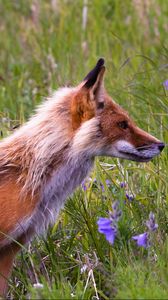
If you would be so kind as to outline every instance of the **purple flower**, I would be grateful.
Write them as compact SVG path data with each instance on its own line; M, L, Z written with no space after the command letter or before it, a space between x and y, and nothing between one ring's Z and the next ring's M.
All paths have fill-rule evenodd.
M119 210L119 206L117 201L113 203L112 207L113 211L109 213L109 218L102 218L101 216L97 222L98 226L98 231L103 234L105 235L107 241L111 244L113 244L117 234L117 224L121 215L121 210Z
M132 239L136 241L138 246L140 246L146 248L149 246L148 237L148 233L146 232L141 234L140 234L132 237Z
M95 177L93 180L93 183L97 184L95 183L97 183L97 179Z
M122 212L123 211L119 210L119 205L118 201L115 201L112 206L113 211L109 213L111 214L110 215L111 221L112 219L114 223L117 223L119 220L122 214Z
M93 178L89 177L85 179L84 179L81 184L81 186L84 191L88 190L89 186L90 187L92 179Z
M158 224L155 223L155 217L153 213L151 211L149 215L149 220L147 220L146 225L150 231L154 231L158 228Z
M111 181L108 179L106 179L106 184L109 188L111 185Z
M168 79L164 81L163 84L165 89L168 90Z
M111 181L108 179L105 180L107 187L110 187L111 185ZM102 192L105 192L105 188L103 184L104 183L100 183L100 186L102 190Z
M134 200L134 198L135 198L133 194L130 194L126 193L126 198L130 201Z
M82 190L83 189L85 192L87 189L87 188L85 180L81 183Z
M120 185L121 188L125 188L127 184L125 183L127 182L121 182Z
M117 233L117 231L115 227L113 227L112 220L111 220L108 218L103 218L101 216L97 222L98 226L98 231L103 234L105 235L107 241L111 244L113 244Z
M146 222L146 225L148 229L147 232L137 235L132 237L132 239L137 241L137 245L145 248L151 246L151 241L152 235L150 234L158 228L158 224L155 223L155 217L153 213L151 212L150 211L149 218Z
M101 183L100 182L100 186L102 190L103 193L105 190L104 185Z

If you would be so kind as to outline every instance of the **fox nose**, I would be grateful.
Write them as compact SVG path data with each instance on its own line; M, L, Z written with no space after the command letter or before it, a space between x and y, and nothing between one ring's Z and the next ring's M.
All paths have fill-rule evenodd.
M161 143L158 144L158 149L159 147L160 152L164 149L165 145L162 141Z

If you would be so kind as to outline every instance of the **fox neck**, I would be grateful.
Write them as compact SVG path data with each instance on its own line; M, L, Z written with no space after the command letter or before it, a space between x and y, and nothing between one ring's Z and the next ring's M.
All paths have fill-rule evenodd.
M91 142L95 133L97 126L97 119L92 119L85 123L81 127L70 140L67 140L67 142L61 150L60 153L58 151L54 153L53 157L53 161L46 160L46 168L42 167L41 176L41 181L36 182L39 172L36 175L33 180L33 186L35 191L36 189L34 188L40 184L40 200L32 218L31 223L33 223L33 226L38 234L45 232L48 225L53 223L58 215L60 210L64 205L65 201L82 182L86 176L87 176L93 165L95 155L93 155L94 150ZM45 173L43 177L43 173L45 168ZM31 175L35 173L31 171Z
M84 157L84 156L79 157L74 160L73 158L69 159L67 163L59 168L59 170L54 171L51 177L47 183L41 191L41 199L36 210L31 223L33 222L33 226L39 234L43 233L47 229L48 225L53 224L58 216L60 210L64 205L66 198L72 194L76 187L78 187L87 175L93 165L94 159Z

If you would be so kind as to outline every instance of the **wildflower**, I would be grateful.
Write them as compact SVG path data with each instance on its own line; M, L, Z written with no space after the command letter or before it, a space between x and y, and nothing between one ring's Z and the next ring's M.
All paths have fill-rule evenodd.
M133 201L135 197L133 194L130 194L126 193L126 197L129 201Z
M33 286L34 288L39 289L40 289L44 288L43 284L42 284L38 282L36 283L34 283Z
M97 183L97 179L95 177L93 180L94 185L95 184Z
M86 180L82 181L81 186L84 191L88 190L87 189L86 182L84 181Z
M148 233L146 232L144 233L143 233L139 235L133 236L132 239L136 241L137 241L137 245L142 247L147 248L148 244Z
M72 298L76 296L75 295L74 293L71 293L71 296Z
M168 79L164 81L163 84L165 89L168 90Z
M81 186L84 191L88 190L88 189L90 186L92 180L91 177L90 177L86 178L86 179L82 181Z
M111 181L108 179L105 180L107 187L110 187L111 185ZM105 190L105 188L103 184L101 183L100 182L100 186L102 190L103 193Z
M157 229L158 228L158 224L155 223L155 217L153 213L151 212L150 211L149 218L146 222L146 225L148 229L147 231L143 233L132 237L133 240L137 241L137 245L145 248L149 247L151 244L151 233Z
M147 220L146 225L150 231L154 231L158 228L158 224L155 223L155 217L153 213L151 211L149 215L149 220Z
M127 182L121 182L120 185L121 188L125 188L127 184L125 183Z
M103 193L105 190L104 185L101 183L100 182L100 186L102 190Z
M98 223L97 221L98 227L98 231L103 234L105 235L107 241L111 244L113 244L116 236L117 230L116 232L116 228L113 227L112 222L111 220L107 218L101 218L103 217L99 218Z
M109 188L111 185L111 181L108 179L106 179L106 184Z
M117 223L118 221L121 216L121 212L118 208L118 202L115 202L112 206L113 211L109 213L109 218L102 218L101 216L97 222L98 226L98 231L101 233L105 235L106 239L109 243L113 245L115 239L117 234Z
M115 201L112 205L113 212L110 212L110 216L114 223L117 223L119 220L122 214L121 210L119 210L119 205L118 201Z

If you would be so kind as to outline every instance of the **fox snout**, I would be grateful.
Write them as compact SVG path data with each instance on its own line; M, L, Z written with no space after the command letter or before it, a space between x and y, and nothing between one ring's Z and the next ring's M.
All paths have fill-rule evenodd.
M144 144L141 146L136 147L127 141L121 140L116 143L116 147L115 147L117 151L115 156L122 158L139 162L147 162L151 160L154 157L160 154L164 148L165 146L166 145L162 142L161 141L157 142L153 142L149 144Z
M160 141L161 142L150 144L152 145L143 145L137 148L138 151L142 151L147 149L148 148L152 147L155 148L156 146L161 153L163 149L164 149L165 145L164 143Z
M139 154L140 158L143 158L149 160L158 155L161 153L165 146L165 144L161 141L156 138L143 130L137 127L135 131L136 132L137 132L136 140L138 140L139 141L135 143L135 149Z
M159 141L160 142L156 142L149 144L143 145L141 146L136 148L137 151L142 154L145 158L149 158L149 160L151 159L155 156L159 155L163 150L165 146L165 144L163 142ZM150 157L151 155L151 158Z

